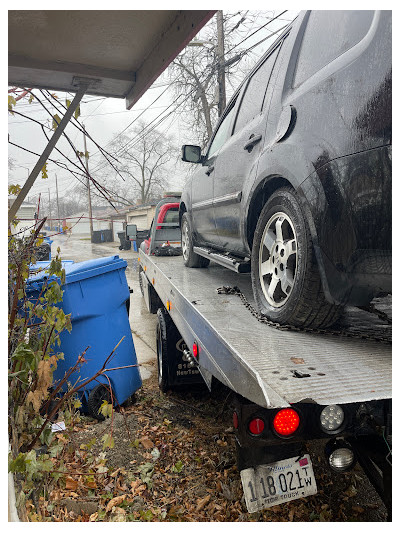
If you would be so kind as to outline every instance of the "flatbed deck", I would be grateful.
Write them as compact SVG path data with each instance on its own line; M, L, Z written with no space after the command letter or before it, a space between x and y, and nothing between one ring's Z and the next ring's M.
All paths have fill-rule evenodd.
M280 330L262 323L247 310L237 295L217 294L217 288L223 286L238 286L250 300L252 296L250 274L237 274L212 263L205 269L192 269L184 267L182 257L150 257L140 251L140 263L146 267L146 277L154 286L165 307L169 301L171 316L189 348L196 340L200 347L199 363L201 372L206 379L212 375L242 396L263 407L280 408L299 402L314 402L322 405L351 403L392 398L391 375L391 327L375 315L352 308L346 311L341 327L343 332L351 331L369 333L385 339L384 341L338 335ZM390 300L381 302L382 307L390 306Z

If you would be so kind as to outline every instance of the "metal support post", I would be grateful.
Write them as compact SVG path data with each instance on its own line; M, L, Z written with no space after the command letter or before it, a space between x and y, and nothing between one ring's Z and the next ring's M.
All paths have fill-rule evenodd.
M88 201L88 208L89 218L90 230L91 242L93 242L93 229L92 206L91 202L90 183L90 177L89 173L88 156L86 140L86 131L84 125L82 125L84 130L83 134L84 138L85 162L86 171L87 175L87 179Z

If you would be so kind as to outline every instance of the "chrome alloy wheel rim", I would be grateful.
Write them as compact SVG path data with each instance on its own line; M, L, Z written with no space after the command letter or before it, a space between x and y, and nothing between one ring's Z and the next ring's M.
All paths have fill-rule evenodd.
M259 277L262 290L267 301L273 308L278 308L284 305L290 296L295 280L297 268L297 243L296 234L292 223L289 217L283 212L278 212L270 218L265 227L262 237L259 253Z
M188 259L189 239L189 232L188 225L185 221L184 225L183 223L181 240L182 248L182 252L184 260Z

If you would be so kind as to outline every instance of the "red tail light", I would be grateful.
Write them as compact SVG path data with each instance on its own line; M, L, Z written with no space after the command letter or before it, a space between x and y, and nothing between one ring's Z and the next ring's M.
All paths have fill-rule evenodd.
M251 434L256 435L260 435L263 431L265 426L264 421L260 418L255 418L250 421L250 422L248 427Z
M282 436L288 436L294 433L298 428L300 423L300 419L298 414L295 410L288 408L280 410L275 416L273 423L274 428L277 433Z

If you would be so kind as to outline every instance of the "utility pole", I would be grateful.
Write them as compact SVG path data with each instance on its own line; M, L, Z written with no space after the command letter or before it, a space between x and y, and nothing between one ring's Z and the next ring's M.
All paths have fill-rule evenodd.
M48 218L50 230L52 229L51 218L51 209L50 192L50 188L48 188L48 193L49 209L49 218Z
M217 47L218 69L218 116L221 116L226 106L225 74L224 43L223 13L220 9L217 13Z
M87 180L88 200L88 210L89 214L90 230L91 242L93 238L93 229L92 208L91 202L90 187L90 181L88 163L88 154L87 149L85 129L84 125L82 125L83 129L84 140L85 160L87 176Z
M57 174L55 174L56 180L56 190L57 208L57 215L59 231L61 226L60 219L59 202L58 189Z

